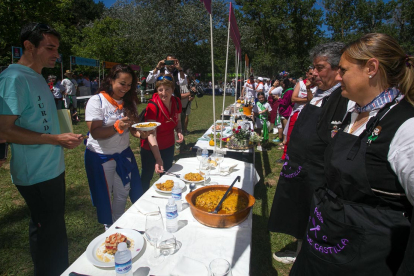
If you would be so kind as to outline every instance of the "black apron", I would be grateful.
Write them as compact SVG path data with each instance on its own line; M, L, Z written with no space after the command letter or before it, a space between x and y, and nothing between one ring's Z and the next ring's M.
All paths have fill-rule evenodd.
M383 122L378 120L386 114L389 128L381 129L392 134L387 140L388 149L393 135L403 122L398 122L400 107L405 108L409 104L404 101L403 105L399 104L388 113L390 104L381 110L376 117L370 119L367 125L367 130L358 136L339 131L332 140L325 153L325 170L327 186L316 191L313 197L311 210L308 220L307 232L300 252L289 275L395 275L403 258L408 237L410 224L408 219L404 216L406 201L401 199L398 205L396 201L385 199L372 191L373 186L381 188L381 183L370 183L366 167L367 153L370 149L367 143L369 135L376 126ZM393 175L392 170L385 172L383 168L378 174ZM408 106L410 113L408 117L414 116L413 108ZM387 166L388 160L378 160Z
M404 259L397 274L397 276L414 276L414 225L412 222L411 225L411 229L410 236L409 240L407 244L407 249L405 253Z
M315 189L324 185L324 152L330 139L330 131L328 127L331 121L342 120L346 110L348 100L341 96L341 89L337 88L329 97L325 97L321 107L308 104L302 110L293 128L284 164L280 176L274 198L268 225L269 231L283 233L302 239L306 231L312 196Z

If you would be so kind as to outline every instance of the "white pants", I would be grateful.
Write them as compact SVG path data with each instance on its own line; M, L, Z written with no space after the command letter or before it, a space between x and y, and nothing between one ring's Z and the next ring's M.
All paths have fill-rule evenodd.
M112 197L110 196L113 223L124 213L127 199L130 189L130 182L124 186L121 179L116 171L116 163L113 159L101 165L103 166L106 181L108 186L108 190L112 193ZM129 157L128 159L130 162L131 160Z

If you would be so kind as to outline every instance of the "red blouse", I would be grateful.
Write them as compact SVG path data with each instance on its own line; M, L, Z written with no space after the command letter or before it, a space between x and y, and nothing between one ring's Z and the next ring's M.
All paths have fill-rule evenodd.
M156 104L148 104L146 108L145 119L147 121L151 119L162 124L156 128L156 135L158 146L160 150L168 148L174 145L175 143L174 129L175 129L179 121L179 115L182 111L181 101L174 96L171 97L171 112L168 112L167 108L159 97L156 92L151 100ZM141 147L147 150L150 150L148 139L141 139Z

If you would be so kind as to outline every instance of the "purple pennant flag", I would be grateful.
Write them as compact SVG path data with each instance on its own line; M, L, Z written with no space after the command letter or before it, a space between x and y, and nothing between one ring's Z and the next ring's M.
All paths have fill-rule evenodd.
M211 0L201 0L199 1L203 2L205 7L209 14L211 14Z
M237 24L237 23L232 5L231 1L230 4L229 14L230 30L230 37L231 37L236 49L238 53L240 58L241 58L241 50L240 45L241 43L239 30Z

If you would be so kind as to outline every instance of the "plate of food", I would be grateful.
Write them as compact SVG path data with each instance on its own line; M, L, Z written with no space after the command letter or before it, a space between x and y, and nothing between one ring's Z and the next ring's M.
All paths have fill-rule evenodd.
M180 186L181 190L185 188L185 184L181 179L171 176L164 175L162 178L162 181L161 179L156 182L153 186L156 191L162 193L171 194L172 189L174 185L174 182L178 182Z
M141 234L133 230L129 229L112 229L114 230L109 230L94 239L88 246L86 252L87 259L93 264L98 267L115 267L115 254L117 250L117 245L121 242L126 242L129 250L130 250L133 258L139 254L144 246L144 239Z
M221 131L223 128L223 131L226 127L227 126L223 125L220 123L221 124L216 124L216 131ZM211 128L214 132L214 124Z
M204 181L204 177L199 173L187 173L186 175L185 173L183 180L189 183L200 183Z
M158 127L158 126L162 124L158 122L144 122L140 123L137 123L132 125L132 127L138 129L136 130L145 131L150 131Z

